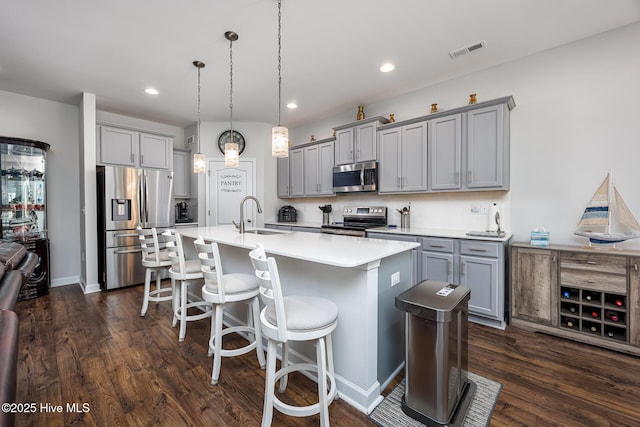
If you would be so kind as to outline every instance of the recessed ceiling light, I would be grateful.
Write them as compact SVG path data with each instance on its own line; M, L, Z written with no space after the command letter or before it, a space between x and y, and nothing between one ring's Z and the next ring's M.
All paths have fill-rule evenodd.
M295 109L299 106L294 102L289 102L286 106L287 106L287 108L291 109Z
M395 65L391 63L386 63L379 67L379 69L380 71L386 73L394 70L395 69Z
M151 87L144 89L145 93L146 93L150 95L158 95L159 93L160 92L156 89Z

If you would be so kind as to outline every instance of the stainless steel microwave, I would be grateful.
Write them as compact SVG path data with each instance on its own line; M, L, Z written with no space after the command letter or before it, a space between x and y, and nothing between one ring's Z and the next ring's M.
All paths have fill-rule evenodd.
M362 162L358 163L337 166L333 168L333 191L337 193L354 192L370 192L377 191L377 162Z

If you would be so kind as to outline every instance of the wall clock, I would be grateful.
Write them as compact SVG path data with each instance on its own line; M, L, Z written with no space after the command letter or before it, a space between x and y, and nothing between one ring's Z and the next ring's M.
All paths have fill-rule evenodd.
M227 142L231 142L231 130L226 130L219 136L218 143L219 149L223 155L225 152L225 145ZM239 151L239 155L241 155L245 148L245 140L242 134L234 130L233 133L233 139L238 145Z

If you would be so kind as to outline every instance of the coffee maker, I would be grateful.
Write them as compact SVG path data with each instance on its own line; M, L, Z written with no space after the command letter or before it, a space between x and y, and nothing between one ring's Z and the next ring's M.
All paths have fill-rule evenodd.
M176 204L176 223L184 223L191 222L191 220L188 216L188 206L186 202L180 202Z

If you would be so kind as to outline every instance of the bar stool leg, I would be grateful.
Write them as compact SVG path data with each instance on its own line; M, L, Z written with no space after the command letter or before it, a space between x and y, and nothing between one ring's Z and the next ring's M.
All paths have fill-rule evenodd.
M289 353L288 348L288 342L284 342L282 346L281 369L288 366L288 357ZM280 381L279 392L284 393L286 389L288 381L288 373L280 377Z
M145 316L148 308L149 300L150 287L151 275L151 269L147 267L145 275L145 282L144 293L143 304L141 309L140 316Z
M317 340L316 348L318 373L318 386L319 408L320 421L321 427L329 427L329 419L327 395L327 374L326 370L327 366L327 355L324 337Z
M334 382L335 380L334 362L333 358L332 339L332 335L328 334L325 338L326 343L327 361L327 370L333 379ZM339 397L336 391L334 398L334 400L338 400Z
M253 326L254 333L254 337L256 344L256 350L259 363L260 367L264 369L266 364L262 342L261 327L260 323L259 310L259 301L257 297L252 300L250 311L252 319L252 323L248 323Z
M180 311L180 323L179 342L183 342L186 334L186 326L187 320L186 322L187 310L186 306L187 304L187 294L188 282L184 281L181 281L181 288Z
M264 407L263 410L262 427L270 427L272 422L273 414L273 404L275 381L276 364L277 342L270 340L268 341L266 373Z
M176 291L176 280L172 278L171 279L172 293L174 297L172 301L173 314L172 327L176 327L178 319L176 315L176 313L177 309L180 304L180 295L181 294Z
M222 331L223 309L223 305L219 304L214 304L212 308L213 309L212 318L215 318L214 348L213 359L213 366L211 384L213 385L217 384L219 378L221 363L222 341Z

